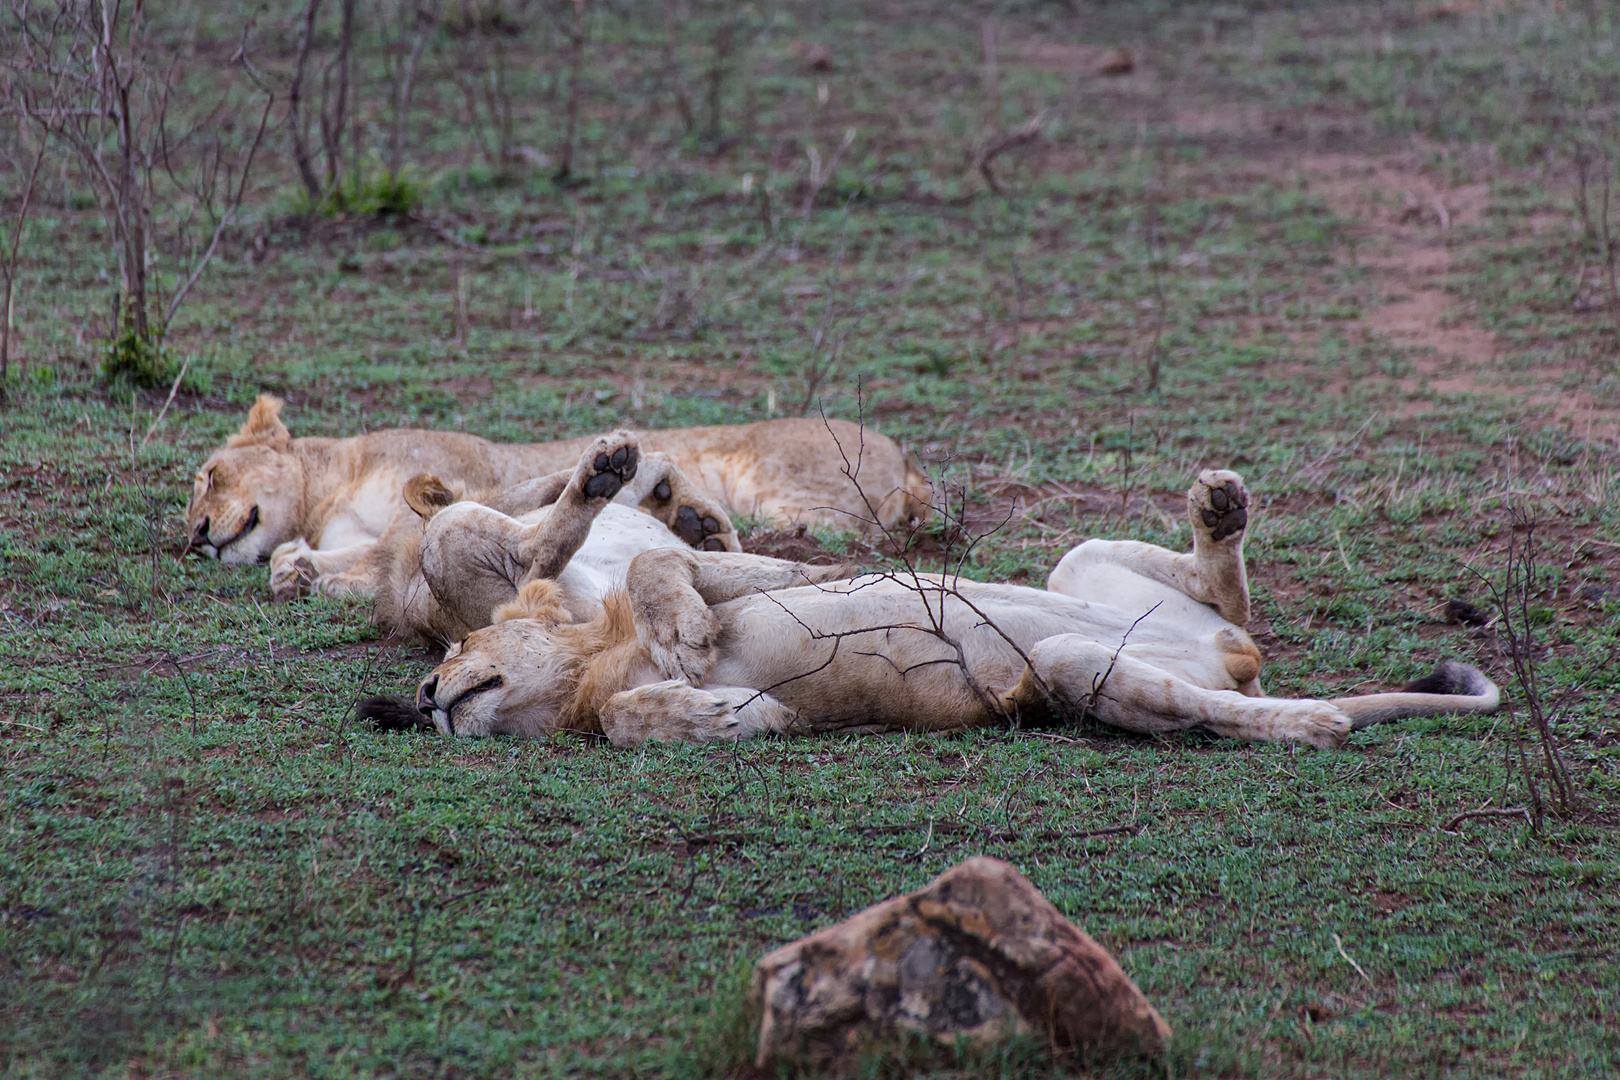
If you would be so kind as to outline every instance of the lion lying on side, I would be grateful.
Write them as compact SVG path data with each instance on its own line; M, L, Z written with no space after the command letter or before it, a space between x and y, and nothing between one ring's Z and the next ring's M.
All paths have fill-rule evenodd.
M1341 745L1352 730L1395 718L1495 710L1499 690L1474 667L1452 662L1402 691L1324 701L1262 697L1260 653L1243 629L1250 606L1242 550L1248 496L1236 473L1203 472L1188 493L1195 550L1183 555L1141 542L1089 540L1067 554L1049 578L1048 591L933 576L870 575L832 584L808 584L825 569L741 555L664 548L634 558L622 593L609 597L601 617L574 624L551 582L530 582L490 627L471 634L418 688L417 708L444 734L538 734L559 730L600 733L621 747L652 739L736 739L762 733L894 729L933 731L1085 715L1133 732L1156 733L1198 728L1240 740L1293 740L1324 749Z
M229 563L262 563L287 544L271 572L279 599L304 591L373 592L378 583L352 578L323 590L324 579L351 572L407 506L402 494L406 481L423 472L472 492L496 492L535 478L570 470L592 438L507 446L462 433L395 429L341 439L292 437L279 415L283 402L263 394L241 429L199 469L186 516L190 547ZM647 505L685 542L700 547L709 534L729 531L729 523L706 534L704 518L722 521L720 507L781 522L798 521L856 527L872 522L887 528L927 519L929 490L926 479L893 441L844 420L780 419L751 424L656 431L642 434L642 449L683 474L706 505L670 502L668 486L652 485L647 498L663 505ZM314 583L291 568L299 558L315 571ZM859 488L846 474L846 456L859 477Z

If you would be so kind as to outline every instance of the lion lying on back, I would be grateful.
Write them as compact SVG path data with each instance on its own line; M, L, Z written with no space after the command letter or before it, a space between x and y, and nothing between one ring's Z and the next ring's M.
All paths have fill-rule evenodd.
M1239 739L1295 741L1322 748L1341 746L1352 730L1387 719L1496 709L1499 691L1477 668L1452 662L1401 691L1322 701L1264 697L1260 686L1261 654L1242 628L1250 613L1242 548L1249 497L1235 473L1201 474L1187 495L1195 550L1182 555L1142 542L1089 540L1064 556L1043 590L934 576L872 575L828 583L837 572L754 556L669 548L638 554L630 563L624 591L609 598L596 619L576 622L552 581L529 581L489 627L470 634L419 687L415 709L443 733L538 735L562 729L601 734L622 747L646 741L733 739L766 733L899 729L933 731L1086 715L1132 732L1157 733L1198 728ZM411 720L409 704L373 698L361 710L384 727Z
M425 472L469 492L496 492L536 478L572 469L591 438L532 444L497 444L463 433L392 429L349 438L294 438L279 417L283 402L267 395L259 397L246 422L198 471L186 517L190 545L204 555L237 564L272 560L273 588L281 599L307 591L374 592L377 585L364 558L406 507L402 492L408 479ZM709 537L731 532L723 510L785 522L825 523L843 527L895 527L928 517L928 481L893 441L844 420L781 419L750 424L647 432L641 436L643 451L683 474L707 506L673 503L655 483L644 508L662 517L680 539L701 548ZM845 471L856 471L858 486Z
M637 436L621 430L599 437L587 446L573 469L493 492L471 493L424 473L405 483L402 495L411 511L400 513L358 566L344 574L321 578L309 561L321 556L306 549L291 559L293 573L329 593L351 579L375 586L375 620L387 628L445 647L482 627L530 581L546 580L572 619L583 621L600 616L606 596L622 586L631 560L640 553L666 548L738 551L737 539L722 509L711 505L663 455L641 453ZM673 515L659 513L659 507L676 507ZM687 530L683 524L688 517L697 523Z

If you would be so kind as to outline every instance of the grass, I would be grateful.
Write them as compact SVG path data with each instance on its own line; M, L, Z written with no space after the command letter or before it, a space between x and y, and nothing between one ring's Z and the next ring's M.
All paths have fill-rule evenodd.
M449 80L423 79L413 131L414 212L386 219L297 217L292 172L279 161L165 339L194 375L145 445L166 394L100 380L115 269L93 201L56 191L28 225L16 315L22 358L0 418L0 1061L8 1076L743 1076L750 1034L737 1016L753 958L982 852L1008 859L1111 951L1176 1029L1170 1061L1102 1066L1103 1076L1600 1076L1620 1060L1613 933L1620 911L1620 664L1616 333L1574 205L1568 142L1615 120L1611 14L1528 1L1405 12L1342 4L950 7L826 5L752 12L718 147L684 131L658 73L661 23L594 8L576 186L558 187L538 168L501 176L480 159ZM525 440L607 428L757 420L805 398L818 326L846 336L841 366L815 393L830 415L863 416L964 485L980 528L1009 519L974 556L977 577L1039 582L1066 547L1092 534L1185 545L1175 497L1200 466L1237 467L1260 499L1248 550L1270 692L1321 696L1389 686L1452 656L1478 663L1513 693L1495 632L1444 622L1447 599L1487 602L1474 570L1499 573L1515 506L1539 519L1541 668L1584 805L1536 834L1509 818L1440 826L1463 809L1522 805L1521 714L1415 721L1362 732L1340 753L1074 729L1063 742L1014 731L620 750L574 740L453 742L361 730L348 713L356 693L405 690L431 665L428 654L377 638L364 603L269 605L263 572L177 558L190 474L264 389L286 395L295 434L338 434L404 422ZM1001 129L1052 108L1042 141L997 160L998 197L963 165L987 127L979 18L999 17ZM556 146L555 64L541 23L510 39L521 145ZM1063 1075L1079 1066L1018 1045L984 1059L869 1062L871 1075ZM1464 362L1441 337L1382 329L1377 313L1432 289L1448 304L1436 324L1491 331L1489 360ZM1483 203L1448 229L1402 209L1407 184ZM1391 170L1377 204L1345 199L1324 153ZM808 213L808 145L826 159L850 126L857 139ZM695 91L713 14L700 5L677 50ZM1115 80L1088 75L1088 56L1116 44L1135 50L1139 69ZM1160 313L1153 263L1164 288L1160 391L1146 393L1145 361ZM218 11L197 32L229 53L239 31ZM834 49L830 74L796 61L805 40ZM1449 269L1432 280L1400 261L1440 252ZM1122 825L1139 829L1075 843L1040 837ZM449 65L468 39L447 34L433 49Z

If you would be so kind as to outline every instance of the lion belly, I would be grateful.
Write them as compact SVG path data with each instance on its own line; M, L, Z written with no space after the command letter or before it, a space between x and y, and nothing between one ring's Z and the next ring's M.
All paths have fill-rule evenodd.
M989 722L1000 695L1017 683L1025 668L1024 656L1036 642L1062 634L1076 634L1153 662L1197 685L1213 689L1236 689L1215 640L1218 632L1242 632L1198 604L1211 622L1167 601L1180 593L1143 605L1143 592L1132 589L1129 607L1015 586L958 581L945 593L882 577L870 576L832 585L804 587L730 601L713 609L721 621L720 657L707 683L764 690L818 726L888 726L939 731Z
M558 577L559 583L576 596L588 597L599 607L602 599L612 590L622 588L630 561L641 552L662 548L682 548L687 546L660 521L641 511L615 503L609 503L596 516L585 541ZM517 519L527 525L543 518L551 509L547 507Z

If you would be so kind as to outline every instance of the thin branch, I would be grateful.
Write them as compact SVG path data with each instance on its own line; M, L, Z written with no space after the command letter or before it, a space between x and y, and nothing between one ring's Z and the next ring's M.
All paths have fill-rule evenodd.
M1446 832L1454 832L1459 824L1466 820L1481 818L1511 818L1522 817L1533 829L1534 825L1529 810L1523 807L1512 807L1510 808L1489 808L1466 811L1456 814L1440 826L1440 830Z

